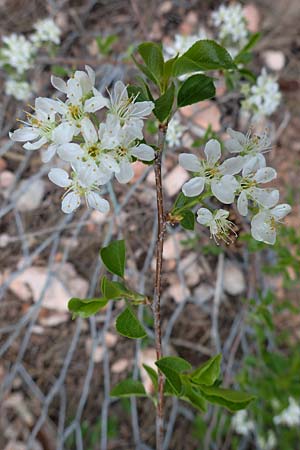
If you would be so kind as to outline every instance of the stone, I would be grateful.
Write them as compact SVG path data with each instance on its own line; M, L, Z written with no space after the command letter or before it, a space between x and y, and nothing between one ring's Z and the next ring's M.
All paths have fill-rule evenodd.
M204 283L202 284L194 290L193 297L195 303L202 304L206 302L212 298L214 294L214 290L208 283Z
M189 175L185 169L178 165L165 177L164 182L164 186L167 193L170 197L175 196L173 195L178 194L181 189L182 185L189 179Z
M250 3L246 5L245 5L243 9L243 12L247 22L247 27L250 32L254 33L259 31L260 25L260 14L258 9L254 3Z
M233 296L241 295L245 292L246 286L245 281L245 277L241 269L235 264L227 260L225 264L223 276L223 285L224 291Z
M111 372L114 373L120 373L125 372L129 365L129 360L125 358L121 358L114 362L111 367Z
M218 132L221 130L221 123L220 125L221 114L220 110L215 102L211 101L202 102L202 108L196 114L193 118L194 124L199 127L206 130L210 124L213 131Z
M139 359L138 364L140 369L141 379L147 393L149 394L153 394L154 392L154 387L150 378L148 374L144 368L143 363L152 368L157 372L157 367L155 364L156 359L157 361L156 352L154 348L147 348L145 349L141 349L140 353L139 354Z
M187 297L190 296L190 292L188 288L182 285L178 282L173 284L168 288L167 292L170 297L177 303L180 303L186 300Z
M175 233L167 238L164 244L163 259L167 260L176 259L176 257L180 255L180 241L184 239L184 237L183 233Z
M26 184L26 189L20 196L17 201L16 206L19 211L31 211L37 209L40 205L42 201L45 191L45 184L43 180L37 179L28 184L27 179L20 183L20 190L22 190Z
M5 197L5 191L9 189L14 183L16 178L14 173L8 170L5 170L0 173L0 189L3 190L4 195Z
M266 50L262 55L263 58L265 63L270 69L275 71L279 71L283 69L285 65L285 56L283 52L282 51L270 50Z

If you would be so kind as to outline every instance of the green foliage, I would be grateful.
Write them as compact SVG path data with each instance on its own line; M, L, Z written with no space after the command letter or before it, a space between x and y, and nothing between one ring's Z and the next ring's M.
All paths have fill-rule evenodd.
M127 88L128 96L130 97L134 97L136 102L148 101L149 100L149 96L148 95L145 91L144 87L132 85L128 85Z
M179 76L190 72L214 70L231 69L236 69L236 65L227 50L212 40L199 40L192 47L174 62L172 72L173 76Z
M61 77L65 77L69 76L70 72L64 67L59 65L52 65L51 68L51 73L56 76Z
M197 384L201 384L211 386L216 382L219 376L221 369L221 364L222 356L223 355L219 354L214 357L210 359L204 364L194 371L191 375L191 379L193 383Z
M128 299L133 301L137 303L144 302L145 296L127 288L124 284L116 281L112 281L108 279L104 276L101 283L101 288L103 295L107 300L114 299L114 300L121 299Z
M255 399L255 397L246 393L232 390L228 389L224 389L217 387L207 387L203 385L201 388L201 392L206 399L211 403L223 406L231 411L237 411L241 409L245 409L249 404L249 403Z
M170 116L172 110L173 102L174 104L175 88L174 83L171 83L170 87L156 100L155 101L155 107L153 111L154 114L158 119L161 123L167 121Z
M177 99L178 107L182 107L184 106L193 104L203 100L211 98L215 96L215 88L214 83L212 78L201 74L197 74L190 77L184 81L179 90Z
M127 379L122 381L111 390L110 395L113 397L129 397L133 395L135 396L142 397L147 397L147 394L143 385L140 381L131 379Z
M68 308L71 313L72 311L72 317L74 318L77 316L84 318L87 318L97 313L101 308L105 307L108 302L107 298L95 298L87 299L71 298L68 303Z
M186 210L181 214L182 218L180 221L181 226L184 228L184 229L193 231L195 226L195 216L193 212L189 210Z
M191 364L181 358L177 357L164 357L159 360L155 363L161 371L166 377L168 381L177 394L181 393L182 385L181 379L179 374L183 372L191 369Z
M112 51L113 44L117 41L118 41L118 36L114 34L112 34L105 37L103 37L100 35L96 37L96 41L99 51L101 54L106 56L110 54Z
M160 86L163 77L164 69L164 60L161 45L151 42L145 42L140 44L137 49L145 64L145 66L143 66L134 59L135 62L145 75L153 81L156 85Z
M245 64L249 62L252 58L252 54L248 52L257 44L261 37L261 33L258 32L251 35L247 43L240 51L236 56L234 60L235 64Z
M151 367L145 364L143 364L143 366L149 376L156 391L158 390L158 376L156 371Z
M146 336L146 332L135 315L130 307L128 307L116 318L116 328L119 333L124 336L129 338L136 339L142 338Z
M100 251L100 255L103 262L107 269L112 273L122 278L124 277L125 265L125 259L126 255L125 242L124 240L117 240L111 242L107 247L103 247Z

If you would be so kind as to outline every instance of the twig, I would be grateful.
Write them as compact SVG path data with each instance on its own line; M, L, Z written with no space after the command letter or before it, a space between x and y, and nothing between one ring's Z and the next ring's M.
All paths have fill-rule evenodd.
M156 158L154 167L156 187L157 209L157 217L158 225L156 247L156 260L155 283L153 302L154 327L155 333L155 340L156 356L158 360L162 357L161 321L160 316L161 281L162 269L162 262L164 238L166 223L164 215L163 193L162 186L161 166L162 160L162 155L164 147L167 128L167 125L160 125L158 140L158 149L156 153ZM158 370L158 398L156 420L156 450L163 450L163 444L164 424L163 419L164 397L163 393L164 383L164 378L162 373Z

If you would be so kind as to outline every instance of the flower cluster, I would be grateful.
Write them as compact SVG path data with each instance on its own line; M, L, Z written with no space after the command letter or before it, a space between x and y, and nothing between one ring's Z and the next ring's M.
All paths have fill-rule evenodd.
M231 129L226 130L231 138L224 143L228 152L236 155L221 162L221 146L218 140L212 139L207 142L204 149L205 159L199 159L196 155L185 153L179 155L179 164L187 170L193 172L194 176L182 186L182 193L188 197L196 197L201 195L205 189L211 195L224 204L232 204L237 199L237 210L243 216L247 216L249 209L254 213L251 222L251 232L254 239L270 244L274 244L276 240L276 223L281 221L290 211L291 207L287 204L277 204L279 200L279 190L272 188L266 188L260 186L275 179L277 175L275 170L271 167L266 167L266 162L263 152L270 148L270 142L266 135L258 136L245 135ZM200 208L197 214L197 222L210 228L211 235L216 239L222 239L227 243L230 232L234 232L234 226L228 219L228 212L222 209L213 214L207 208Z
M300 407L299 403L297 403L295 399L291 397L289 397L289 404L287 408L282 411L279 415L275 416L273 420L275 425L283 424L289 427L298 426L300 426Z
M233 57L241 50L246 43L249 33L247 29L247 25L246 20L244 16L242 6L239 4L231 4L227 6L221 5L218 10L217 10L212 13L212 20L213 24L218 30L218 38L221 44L224 45Z
M241 436L246 436L251 432L255 430L255 424L252 420L248 418L248 412L245 410L241 410L234 414L231 421L231 425L234 431L238 434L243 435Z
M251 86L247 83L244 84L242 88L242 94L246 97L242 102L242 110L252 115L254 121L259 120L263 116L269 116L275 112L279 105L281 100L281 93L277 81L271 76L267 74L267 73L264 67L261 74L257 79L256 84Z
M62 210L66 213L72 213L80 204L83 197L89 206L103 212L107 212L109 208L108 202L99 195L100 187L105 185L114 174L120 183L128 183L133 176L132 162L138 159L144 161L152 161L155 156L153 148L143 142L143 121L151 112L154 106L152 102L136 102L136 97L129 97L126 86L120 81L116 83L112 92L107 99L95 88L95 72L87 65L85 71L76 71L73 77L66 82L62 78L52 77L52 84L57 90L66 95L65 101L39 97L35 100L34 114L28 114L25 126L10 133L11 140L25 142L23 146L26 150L35 150L47 145L42 157L44 162L50 161L55 154L71 165L71 174L61 168L52 168L49 173L49 179L57 185L66 189L62 202ZM103 109L107 110L106 119L99 124L95 113Z
M203 28L200 28L197 34L189 35L176 34L173 41L168 45L164 45L164 52L167 58L172 58L177 55L181 56L184 53L194 44L199 40L206 39L208 38L206 32Z
M170 148L171 147L172 148L180 146L182 137L187 128L181 123L179 115L175 114L169 123L167 132L166 136L166 140Z
M5 83L5 91L6 95L13 95L17 100L26 101L31 95L32 88L26 79L26 72L32 68L39 49L44 44L60 44L60 30L52 19L48 18L38 21L34 26L36 31L28 37L14 33L3 37L3 46L0 51L0 66L7 70L8 77Z

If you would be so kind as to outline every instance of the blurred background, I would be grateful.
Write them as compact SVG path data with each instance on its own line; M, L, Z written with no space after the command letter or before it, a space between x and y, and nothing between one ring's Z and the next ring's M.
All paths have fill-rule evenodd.
M220 1L133 0L39 1L0 0L1 45L0 56L0 202L0 279L1 283L0 322L0 448L4 450L45 450L150 449L155 447L154 406L150 401L129 399L120 401L109 397L111 387L128 376L139 374L149 392L153 388L141 364L153 365L155 360L152 317L146 309L139 312L149 336L141 342L133 342L117 335L113 324L121 305L110 305L93 318L72 320L66 306L71 297L100 296L99 279L104 271L98 256L99 247L122 235L126 239L128 259L126 276L137 290L152 295L153 257L156 231L154 178L151 168L139 162L135 163L135 176L129 186L109 184L107 194L113 207L109 216L82 207L75 215L64 215L60 210L61 192L46 178L52 163L42 164L40 151L28 152L8 138L8 132L17 127L16 117L22 120L37 96L55 96L49 75L65 77L88 64L97 72L96 86L103 93L118 80L134 83L137 73L130 56L135 46L143 40L162 42L166 56L182 52L200 37L214 38L229 47L234 57L253 33L263 33L247 66L261 82L250 76L237 80L226 79L217 85L218 98L181 109L170 126L164 170L165 197L167 208L171 207L188 175L177 163L178 153L187 148L200 148L211 137L226 138L227 126L246 132L250 125L254 131L269 130L274 148L266 156L278 173L277 184L281 193L281 201L292 204L293 210L278 233L277 242L273 248L254 242L249 233L249 225L232 210L230 216L240 230L240 237L230 244L216 246L204 229L187 232L177 227L168 230L165 246L162 306L163 340L165 352L187 358L195 367L222 350L223 356L223 385L238 387L256 395L257 399L247 411L235 415L212 406L206 414L200 414L189 404L170 399L166 403L166 428L165 449L184 450L251 450L300 450L300 311L299 307L300 235L299 229L300 97L300 6L298 0L275 0L242 1L236 13L242 20L241 38L236 38L235 21L226 25ZM273 102L258 107L253 95L265 96L262 86L271 86L268 96ZM156 124L149 119L146 129L150 139Z

